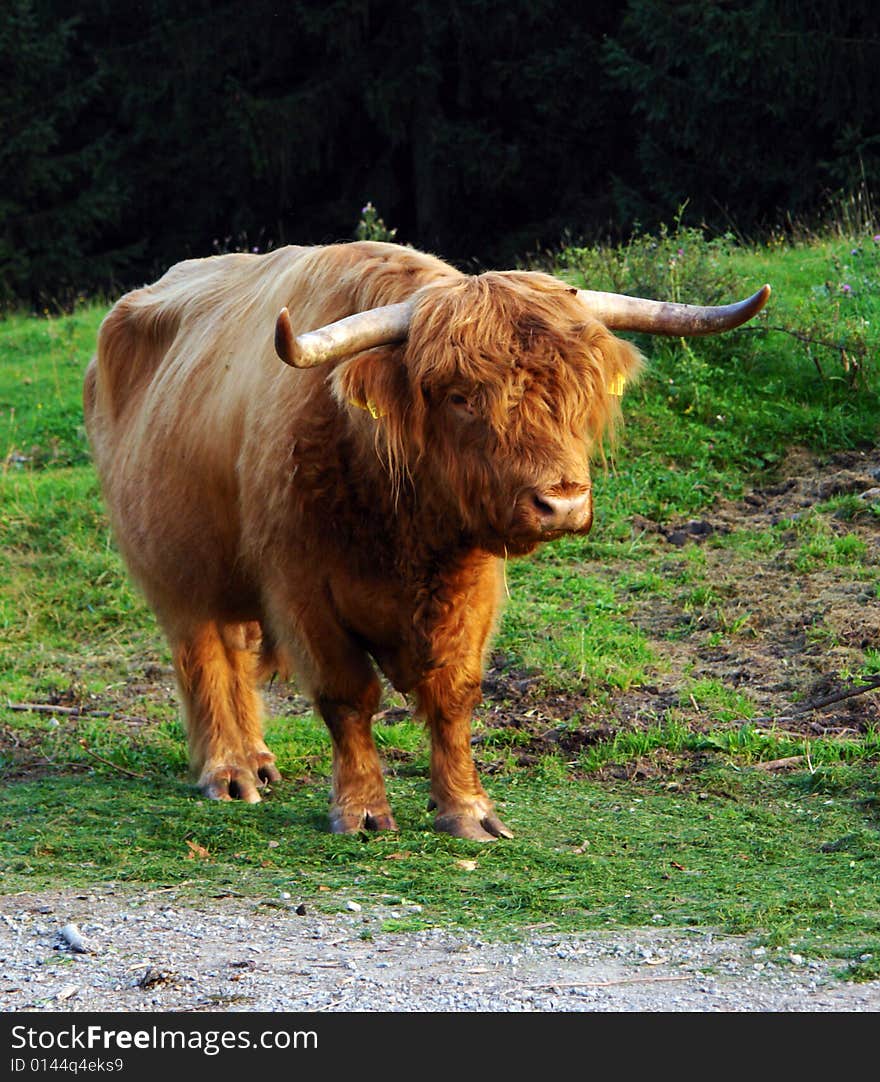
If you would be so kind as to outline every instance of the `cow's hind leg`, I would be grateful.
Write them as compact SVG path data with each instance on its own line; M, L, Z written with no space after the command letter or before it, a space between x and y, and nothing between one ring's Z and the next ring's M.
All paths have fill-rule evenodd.
M262 729L262 702L256 684L260 662L258 654L259 626L255 624L228 624L220 626L210 620L185 633L172 636L174 663L183 702L192 768L202 792L209 797L222 800L239 799L252 803L260 801L258 789L267 783L280 779L272 754L264 743Z

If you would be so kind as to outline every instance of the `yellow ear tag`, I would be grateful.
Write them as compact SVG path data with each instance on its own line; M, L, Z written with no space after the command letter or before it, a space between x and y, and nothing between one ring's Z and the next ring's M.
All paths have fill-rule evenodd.
M369 412L373 419L376 420L384 416L385 412L378 407L375 403L369 400L365 403L362 402L355 399L351 399L350 404Z
M614 396L622 396L626 382L626 377L621 373L617 373L608 385L608 393Z

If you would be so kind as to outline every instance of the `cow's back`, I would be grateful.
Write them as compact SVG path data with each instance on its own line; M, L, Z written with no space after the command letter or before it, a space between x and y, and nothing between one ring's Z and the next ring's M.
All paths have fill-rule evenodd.
M430 255L379 243L365 242L314 248L288 246L263 256L237 253L178 263L154 284L124 295L100 325L97 354L87 375L84 406L90 436L97 440L96 457L100 456L102 439L137 439L140 428L148 422L151 429L173 419L192 425L196 418L229 422L243 399L252 400L262 387L281 378L282 390L293 394L301 374L282 367L274 351L274 324L281 307L288 307L295 334L309 330L356 312L406 298L425 283L458 273Z

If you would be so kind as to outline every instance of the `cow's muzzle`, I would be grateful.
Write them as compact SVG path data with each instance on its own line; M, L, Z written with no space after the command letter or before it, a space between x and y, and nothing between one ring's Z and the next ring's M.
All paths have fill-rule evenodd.
M536 488L527 491L520 496L521 505L534 525L538 534L587 533L592 525L593 510L591 489L561 493L555 491Z

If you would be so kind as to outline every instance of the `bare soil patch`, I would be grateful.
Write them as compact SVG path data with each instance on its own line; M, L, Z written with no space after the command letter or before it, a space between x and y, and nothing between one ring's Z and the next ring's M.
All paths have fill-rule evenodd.
M826 700L861 684L851 676L862 666L866 649L880 649L880 606L873 581L863 581L841 566L815 567L806 572L796 567L796 522L818 504L840 494L852 494L864 501L865 511L846 518L826 517L834 535L855 534L866 545L866 563L876 564L880 549L880 520L870 508L880 497L880 451L839 453L824 462L798 448L785 459L779 479L748 493L739 501L721 500L703 519L660 524L637 516L632 525L634 536L647 534L660 570L671 585L665 596L655 593L633 599L632 617L662 660L652 682L617 693L599 708L588 690L547 690L539 673L518 670L497 654L486 677L484 719L488 725L526 727L536 738L519 753L524 761L555 748L568 755L624 729L654 724L672 709L694 731L708 728L710 717L686 692L692 680L706 679L745 693L766 725L778 718L780 728L800 736L845 736L880 724L880 696L872 691L803 711L804 704ZM738 530L759 531L789 523L781 548L762 553L712 545L712 539ZM694 605L691 584L674 585L688 546L701 546L704 567L703 578L714 594L713 604ZM613 561L590 567L591 572L616 580L620 570ZM745 719L731 719L729 726L741 725ZM581 721L573 732L571 718Z

